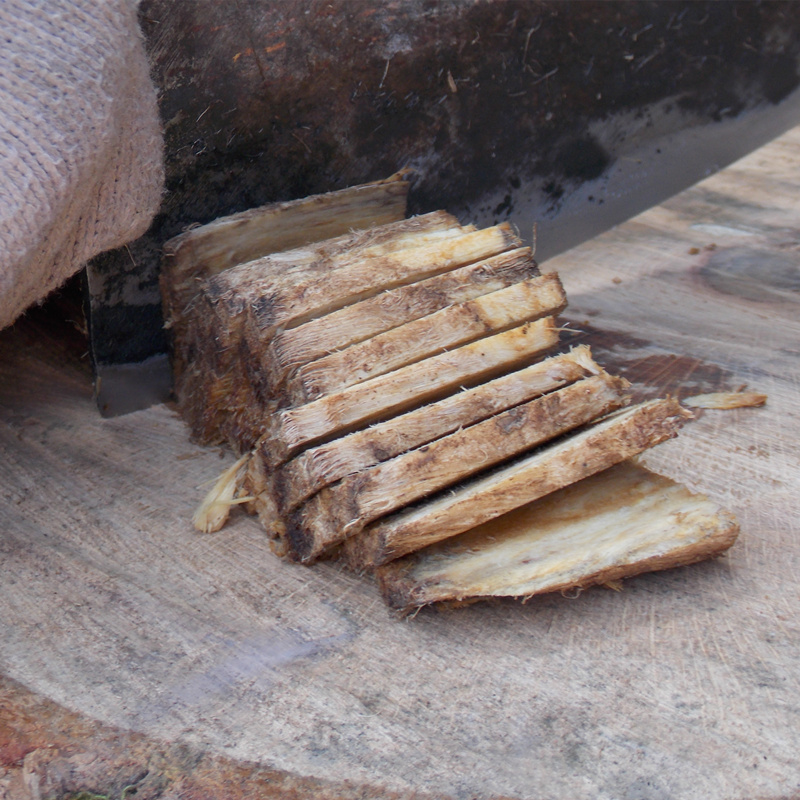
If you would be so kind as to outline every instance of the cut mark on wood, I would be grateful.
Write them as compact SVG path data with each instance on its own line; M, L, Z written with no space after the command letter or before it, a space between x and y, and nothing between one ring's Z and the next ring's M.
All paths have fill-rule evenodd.
M717 248L710 253L705 264L699 268L698 275L705 285L717 292L751 302L794 307L800 305L800 275L798 252L777 252L773 249L745 247Z
M741 383L732 372L718 365L694 357L669 353L653 353L654 343L632 335L598 328L585 321L569 321L569 327L575 331L569 342L590 345L595 357L606 369L627 379L632 384L631 393L634 403L669 395L680 399L693 395L724 391L734 391ZM642 352L648 352L643 356L636 355Z

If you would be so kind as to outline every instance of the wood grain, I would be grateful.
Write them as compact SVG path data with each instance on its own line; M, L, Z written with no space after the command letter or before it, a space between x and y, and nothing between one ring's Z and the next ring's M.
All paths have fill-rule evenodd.
M800 297L791 266L800 254L800 131L793 131L754 155L663 205L544 265L563 277L573 322L603 333L592 349L601 365L614 361L643 394L668 390L681 396L741 387L769 395L765 407L700 412L678 437L647 456L648 466L711 496L740 520L741 538L724 559L629 580L621 593L591 588L576 599L547 595L523 605L504 600L449 612L423 611L409 623L392 617L371 581L327 562L312 570L275 559L257 522L237 512L229 528L208 536L193 533L189 520L207 482L235 459L191 444L182 420L166 405L116 419L101 419L92 404L88 373L38 328L7 330L0 338L0 672L82 715L207 753L306 776L386 785L388 790L468 797L568 798L785 798L797 791L800 705L800 528L797 514L800 413Z

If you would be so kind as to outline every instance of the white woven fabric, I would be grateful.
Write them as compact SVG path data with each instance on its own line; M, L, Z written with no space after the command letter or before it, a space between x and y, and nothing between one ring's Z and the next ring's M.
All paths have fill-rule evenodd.
M146 230L160 203L163 183L162 143L155 94L150 78L133 0L1 0L0 5L0 329L9 324L31 304L42 299L94 255L134 239Z

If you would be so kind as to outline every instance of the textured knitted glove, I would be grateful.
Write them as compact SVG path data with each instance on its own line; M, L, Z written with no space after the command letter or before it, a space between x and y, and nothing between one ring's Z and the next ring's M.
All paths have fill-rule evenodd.
M146 230L160 203L163 181L162 145L156 102L136 17L136 3L119 0L1 0L0 5L0 329L9 324L31 304L42 299L96 254L134 239Z

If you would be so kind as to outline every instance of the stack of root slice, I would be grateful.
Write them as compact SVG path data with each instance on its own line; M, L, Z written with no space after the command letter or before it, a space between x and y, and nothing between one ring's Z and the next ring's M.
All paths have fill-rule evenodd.
M241 469L226 472L225 502L245 501L273 538L276 552L305 564L337 553L356 569L376 569L388 603L407 611L428 603L500 595L522 596L591 584L713 556L731 546L738 532L733 519L707 499L628 462L639 453L675 435L690 414L669 398L628 407L627 382L604 371L584 345L554 355L559 336L555 317L567 304L558 276L540 273L530 251L507 224L476 231L443 211L405 219L408 182L401 173L386 180L246 212L189 231L168 243L162 278L164 305L172 336L176 396L196 439L206 443L228 442L243 457Z

